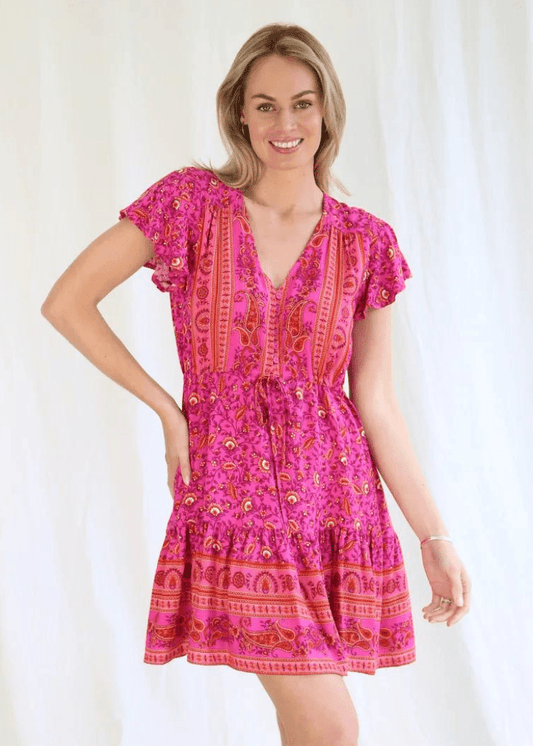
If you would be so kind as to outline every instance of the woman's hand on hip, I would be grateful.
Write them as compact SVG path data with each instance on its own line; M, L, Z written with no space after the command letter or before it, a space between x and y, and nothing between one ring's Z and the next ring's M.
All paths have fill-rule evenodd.
M174 486L179 468L185 485L190 482L191 474L189 447L189 431L187 419L180 408L176 405L175 411L168 413L161 417L161 422L164 430L165 446L165 459L167 463L168 478L167 481L172 498L174 498Z

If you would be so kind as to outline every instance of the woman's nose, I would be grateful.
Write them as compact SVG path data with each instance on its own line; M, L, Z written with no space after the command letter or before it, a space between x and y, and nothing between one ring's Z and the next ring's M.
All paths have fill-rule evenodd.
M282 110L278 115L278 126L280 130L290 132L294 127L296 121L295 116L292 112Z

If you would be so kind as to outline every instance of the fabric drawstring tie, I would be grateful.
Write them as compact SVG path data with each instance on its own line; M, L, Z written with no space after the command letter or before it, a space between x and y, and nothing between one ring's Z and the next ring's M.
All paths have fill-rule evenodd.
M262 425L269 425L269 431L273 447L273 452L277 460L278 470L285 468L287 457L286 444L287 416L290 411L290 396L286 389L286 382L282 377L262 375L257 378L254 383L254 399L258 422ZM278 462L278 454L281 460ZM264 410L266 410L266 418Z

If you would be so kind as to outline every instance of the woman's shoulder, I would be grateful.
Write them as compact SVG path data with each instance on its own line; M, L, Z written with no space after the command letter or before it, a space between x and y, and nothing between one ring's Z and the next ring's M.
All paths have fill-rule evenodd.
M169 172L164 178L166 185L170 188L174 187L180 189L187 188L191 191L200 191L208 188L209 183L213 177L212 172L206 169L202 169L194 166L183 166Z
M176 219L183 221L186 217L191 219L195 222L199 220L207 201L209 195L213 189L214 175L211 171L191 165L176 168L168 172L143 194L140 199L149 199L152 193L156 195L158 201L172 213Z
M237 190L224 183L213 170L192 166L184 166L169 173L165 179L169 187L182 193L186 191L191 201L196 203L197 207L204 206L208 204L221 206L237 199Z
M382 218L358 206L351 206L342 202L336 201L334 212L339 228L343 233L342 243L351 261L358 265L362 254L376 276L388 278L382 282L382 287L387 282L398 283L394 287L400 287L405 279L411 277L412 273L405 257L399 247L395 232L391 225Z
M374 214L358 206L351 205L330 197L332 207L331 212L334 223L341 232L350 234L361 233L367 236L376 236L381 234L385 228L389 227L385 220Z

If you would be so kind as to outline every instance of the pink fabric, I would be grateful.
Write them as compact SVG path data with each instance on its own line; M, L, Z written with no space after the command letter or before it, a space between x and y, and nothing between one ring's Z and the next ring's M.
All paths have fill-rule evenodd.
M391 523L380 478L373 462L358 410L342 389L351 354L353 322L365 317L366 308L391 304L411 273L391 227L381 219L324 194L323 213L310 240L278 290L261 269L241 191L225 185L209 171L188 166L165 175L119 214L127 217L154 243L154 259L144 265L153 270L152 280L161 291L168 292L184 384L182 406L189 425L192 480L187 487L178 468L174 485L174 502L155 573L148 620L144 662L159 665L181 656L198 665L227 665L242 671L266 674L375 673L378 668L408 664L415 660L415 643L408 584L399 540Z

